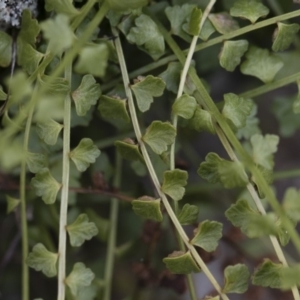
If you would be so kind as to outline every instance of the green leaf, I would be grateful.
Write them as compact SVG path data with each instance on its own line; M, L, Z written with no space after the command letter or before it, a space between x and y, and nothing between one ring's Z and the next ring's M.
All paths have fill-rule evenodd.
M41 196L43 201L47 204L52 204L56 201L57 194L61 187L61 184L56 181L52 176L49 170L50 169L45 168L41 170L32 178L31 183L31 185L34 189L37 196Z
M248 282L250 275L250 273L246 265L242 264L237 264L233 266L227 266L224 271L225 283L225 285L223 289L223 293L237 293L242 294L246 292L248 288Z
M288 188L285 192L282 205L284 210L289 217L290 218L295 222L299 222L300 220L300 192L295 189L297 188Z
M198 36L200 32L200 24L202 17L202 12L200 8L194 7L191 13L189 24L189 32L194 36Z
M192 118L190 119L189 124L192 128L199 132L205 131L215 134L215 128L212 116L211 115L209 112L203 109L201 109L198 105Z
M93 222L89 222L89 217L85 214L80 214L74 222L66 227L66 229L68 233L70 238L70 242L73 247L78 247L82 245L86 240L89 240L94 236L98 234L98 230L96 226Z
M41 153L36 153L28 152L26 157L26 161L29 171L33 173L37 173L47 166L47 159L45 155Z
M211 34L215 32L215 28L214 27L209 19L206 19L204 23L200 32L199 39L200 37L203 41L207 41L211 35Z
M92 281L95 277L94 273L88 268L86 268L84 264L80 262L76 263L75 263L72 271L65 280L66 285L70 288L71 292L74 296L77 296L81 289L90 285Z
M135 23L136 27L131 28L127 38L129 42L137 44L139 46L144 46L148 54L155 60L156 60L164 54L165 49L165 45L163 36L156 24L151 18L143 14L135 19Z
M249 99L245 99L236 95L232 93L228 93L230 94L225 94L224 97L225 104L223 108L222 113L225 117L225 118L229 120L232 125L237 129L244 127L246 124L246 120L249 115L250 115L253 105L253 101Z
M177 169L173 170L164 172L164 176L163 183L161 188L164 193L170 196L173 200L177 201L182 199L184 195L185 191L184 185L185 186L186 186L188 177L188 173L185 171Z
M267 169L268 170L272 170L274 166L274 162L273 155L277 150L277 146L279 142L279 137L276 135L272 135L268 134L264 136L263 136L259 134L256 134L251 137L250 141L252 146L252 157L254 162L259 165Z
M142 155L139 149L139 146L136 144L130 139L127 139L123 141L117 141L114 143L120 153L123 158L130 160L138 160L142 162L144 162L143 156Z
M54 54L60 55L62 52L71 46L74 38L74 35L69 25L69 18L65 15L59 14L53 19L48 19L40 24L41 27L44 33L44 37L49 41L48 45L48 49Z
M156 199L149 197L145 196L133 201L132 202L132 207L134 211L137 215L141 217L159 222L163 221L163 216L161 210L161 201L160 199Z
M96 226L98 230L98 234L97 236L102 242L106 242L109 232L110 225L110 221L107 219L100 217L94 210L90 209L86 209L86 212L89 218Z
M155 153L160 154L161 154L167 150L168 145L170 145L174 142L176 134L176 130L170 123L166 122L157 121L153 121L149 127L147 129L143 137L143 141L148 144Z
M107 96L102 95L100 99L100 103L98 107L99 110L101 114L104 119L118 120L122 120L128 123L130 120L130 118L128 114L126 106L127 102L126 100L119 99L108 96Z
M69 16L69 17L73 17L79 14L79 13L72 4L72 0L46 0L45 9L50 12L50 11L55 10L57 14L60 13Z
M300 112L300 82L298 79L297 83L298 89L298 94L293 102L292 107L294 114L299 114ZM297 119L299 119L298 116Z
M0 66L3 67L7 67L10 65L12 57L12 37L3 31L0 30Z
M38 135L46 144L51 145L55 145L57 141L58 136L63 127L63 125L62 125L50 118L48 120L42 121L36 124L36 130Z
M69 155L72 160L75 164L78 171L83 172L88 168L90 164L95 163L96 159L100 154L101 153L99 149L94 145L92 140L88 138L83 138L75 149L72 150Z
M257 77L265 83L271 82L274 78L278 71L283 67L283 63L279 57L269 53L268 49L263 49L253 46L252 45L246 54L246 60L241 64L240 69L243 74L247 75L251 75Z
M237 66L241 63L241 58L248 49L249 44L247 40L237 40L235 41L225 41L222 48L221 52L219 56L220 65L225 69L230 72L234 71Z
M29 266L37 271L41 271L48 277L52 277L56 276L57 272L56 265L58 257L58 253L53 253L47 250L43 244L39 243L33 247L31 254L30 252L27 259L27 263Z
M80 74L84 74L89 73L95 76L102 77L105 75L109 53L107 45L104 43L100 43L102 44L94 44L86 46L81 50L79 54L79 58L75 66L75 71Z
M106 0L106 1L111 9L114 11L121 11L134 10L142 7L148 4L148 0L128 0L124 1L114 0Z
M91 107L91 106L96 104L98 100L101 95L101 91L100 86L96 81L92 75L88 74L88 75L83 76L80 86L74 91L72 93L72 97L75 103L76 111L79 116L84 116Z
M150 106L153 101L153 97L158 97L162 95L165 88L165 84L161 78L155 77L151 75L149 75L146 77L139 76L137 79L135 84L131 85L131 89L132 89L135 96L136 97L137 105L141 112L145 112L145 111L149 110Z
M230 11L231 16L237 17L241 17L241 18L250 20L251 23L255 23L260 17L265 17L269 14L269 9L261 3L261 0L237 0L234 4Z
M300 29L300 25L296 23L290 24L286 24L279 22L278 21L277 26L278 26L273 35L273 39L272 50L276 52L286 50L294 40L296 35Z
M16 207L20 204L20 200L9 196L10 195L6 195L7 209L7 214L8 214L14 211Z
M209 221L207 220L200 223L197 229L195 229L194 233L194 237L191 241L192 244L199 247L203 248L205 251L210 252L215 251L218 245L218 241L222 236L222 232L223 224L215 221Z
M199 207L194 205L186 204L185 204L179 213L177 217L178 217L178 221L179 221L181 225L188 225L196 223L198 219L199 211Z
M265 180L269 185L273 183L274 178L273 177L273 172L271 169L267 169L259 165L258 164L258 168ZM265 194L264 194L262 189L261 186L261 182L258 180L256 178L253 174L251 177L251 181L255 183L255 184L258 189L259 195L261 199L265 198Z
M173 113L186 119L188 119L192 118L195 112L197 105L197 103L194 97L192 97L186 94L183 94L183 95L178 98L177 98L172 107L172 109Z
M7 99L7 95L3 90L2 86L0 84L0 101L5 101ZM0 39L0 44L1 42L1 37ZM0 34L1 36L1 32L0 30Z
M252 278L252 284L257 285L265 287L277 288L281 288L281 273L283 266L280 264L276 264L269 260L270 259L265 259L263 263L256 269Z
M193 272L196 273L200 272L201 270L198 265L197 265L190 252L189 251L185 253L181 251L175 251L167 257L163 259L163 261L166 265L166 266L172 273L177 274L189 274Z
M199 168L197 172L200 176L206 180L211 183L223 183L224 187L228 189L241 186L245 186L248 182L248 178L241 163L237 162L228 161L221 158L215 153L209 153L206 157L204 162L201 163Z
M32 87L28 81L28 78L26 74L22 71L17 71L13 76L13 77L9 79L9 84L11 92L10 102L11 101L12 101L19 104L24 98L24 97L28 96L32 94Z
M191 38L183 29L183 25L191 15L194 8L195 10L195 5L187 4L185 4L181 6L175 5L177 6L170 7L170 6L165 9L165 13L171 24L171 33L180 37L186 41L190 42ZM188 25L188 29L190 29L189 23Z
M210 14L208 18L210 18L209 19L217 31L222 34L227 34L240 28L237 22L226 12L221 12L223 13Z
M284 289L290 289L294 286L299 286L300 284L299 276L300 272L300 268L299 264L291 267L284 267L280 270L281 288Z

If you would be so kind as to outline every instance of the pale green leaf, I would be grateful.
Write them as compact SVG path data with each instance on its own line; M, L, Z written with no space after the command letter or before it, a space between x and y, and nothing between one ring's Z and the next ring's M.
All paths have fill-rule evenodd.
M45 9L48 11L56 10L54 11L58 14L59 13L64 14L70 17L73 17L79 14L79 12L72 4L73 1L71 0L46 0Z
M106 1L111 9L114 11L121 11L134 10L142 7L148 4L148 0L128 0L124 1L116 0L106 0Z
M100 150L94 145L92 140L88 138L83 138L75 149L72 150L69 155L72 160L75 164L78 171L83 172L88 168L90 164L95 163L96 159L100 154Z
M251 75L257 77L265 83L271 82L274 78L277 73L284 65L282 61L279 57L269 53L268 49L263 49L253 46L252 45L248 51L247 50L246 56L246 60L241 64L240 69L243 74L247 75Z
M222 231L223 227L222 223L221 223L214 221L210 221L206 220L206 221L201 222L198 227L194 232L194 236L191 242L194 245L203 248L205 251L210 252L215 251L218 245L218 241L222 236Z
M224 97L225 104L223 108L222 113L229 122L233 125L235 129L239 129L245 126L247 117L250 115L253 106L253 102L249 99L245 99L236 95L232 93L228 93L230 94L225 94Z
M263 263L256 269L252 278L252 284L257 285L265 287L277 288L281 288L282 283L281 282L281 275L283 266L280 264L276 264L269 260L270 259L265 259Z
M44 33L44 37L49 41L48 45L48 49L54 54L60 55L62 52L71 46L74 38L74 35L69 25L69 18L65 15L59 14L53 19L49 19L41 23L41 27Z
M101 93L100 85L98 84L92 75L88 74L88 75L83 76L80 86L74 91L72 93L72 97L75 103L76 111L79 116L84 116L88 112L92 105L95 105L100 97Z
M296 265L289 267L284 267L280 270L281 288L284 289L289 289L295 286L298 286L299 288L300 282L299 276L300 274L300 267L298 263L297 265Z
M0 169L7 171L11 170L16 167L19 167L23 159L26 158L26 151L25 153L22 145L20 139L13 139L15 140L9 142L3 151L0 156ZM1 138L1 133L0 136Z
M71 272L65 280L66 285L70 288L71 292L74 296L77 296L81 289L90 285L92 281L95 277L95 274L88 268L86 268L84 264L80 262L79 262L75 264L74 264L72 272Z
M184 195L185 191L185 190L184 186L186 186L188 177L188 173L185 171L177 169L173 170L167 171L164 172L164 176L163 183L161 188L164 193L170 196L173 200L177 201L182 199Z
M95 44L86 46L81 50L79 54L79 58L75 66L75 71L81 74L85 74L88 73L98 77L102 77L105 75L109 53L107 45L104 43L100 43L102 44Z
M10 65L12 57L12 37L3 31L0 30L0 66L3 67L7 67Z
M8 195L6 195L7 209L6 213L8 214L14 211L16 207L20 204L20 200L12 197Z
M183 4L185 5L179 6L177 5L172 7L170 6L165 9L165 11L166 15L170 22L171 26L171 33L178 36L187 41L191 41L191 37L183 30L183 26L184 24L191 15L194 8L196 8L195 5L187 4ZM189 24L187 24L189 30Z
M245 186L248 182L248 178L245 172L242 164L236 161L228 161L219 157L216 153L209 153L206 157L204 162L201 163L198 170L198 174L209 182L212 183L219 183L219 182L223 184L225 188L232 188L241 186Z
M200 37L203 41L207 41L211 35L212 34L215 32L215 28L214 27L209 19L206 19L204 23L200 32L199 39Z
M179 213L177 217L178 217L178 221L179 221L181 225L188 225L196 223L198 219L199 211L199 207L194 205L186 204L185 204Z
M246 292L248 288L248 282L250 275L250 273L246 265L242 264L237 264L233 266L227 266L224 271L225 283L223 290L224 293L235 293L242 294Z
M104 119L117 120L124 120L127 124L130 120L126 106L127 106L127 101L125 100L119 99L112 97L104 95L100 97L100 102L98 108L101 114Z
M137 215L141 217L159 222L163 221L163 216L161 210L161 201L160 199L156 199L149 197L145 196L133 201L132 202L132 207L134 211Z
M241 63L241 58L248 49L248 44L249 44L247 40L238 40L234 41L225 41L222 48L221 52L219 56L220 65L225 69L230 72L234 71L237 66Z
M95 224L98 230L98 234L97 236L102 242L106 242L109 233L110 225L110 221L107 219L101 217L92 209L87 209L86 212L90 220L91 221Z
M156 60L164 54L165 49L165 45L163 36L155 22L149 17L143 14L135 19L135 27L131 28L127 38L129 42L137 44L139 46L144 46L147 52L151 55L154 60Z
M33 173L36 173L40 171L44 168L47 167L47 158L44 154L40 153L37 153L27 152L26 159L26 161L29 171Z
M209 19L217 31L222 34L227 34L240 28L237 22L226 12L222 12L222 13L211 14L209 15Z
M54 277L57 273L56 265L58 257L58 253L53 253L47 250L43 244L39 243L33 247L32 252L30 252L27 259L27 263L29 266L37 271L41 271L48 277Z
M27 75L22 71L17 71L13 76L13 77L9 79L9 83L11 94L10 101L12 101L19 104L24 98L24 97L28 96L32 94L32 87L30 84L27 79L28 79Z
M66 227L66 229L69 235L70 239L70 244L74 247L78 247L82 245L86 240L89 240L94 236L98 234L98 230L96 226L93 222L89 222L89 217L85 214L80 214L74 222Z
M34 189L37 196L41 196L43 201L47 204L53 204L56 200L57 194L61 187L61 184L56 181L51 174L49 170L50 169L45 168L40 171L33 177L31 181L31 185Z
M189 121L189 125L194 129L199 132L206 131L211 132L209 133L215 134L215 127L212 116L211 115L209 112L197 106L195 112L193 116Z
M183 94L183 95L176 99L172 107L172 109L173 113L186 119L188 119L192 118L195 112L197 105L197 103L194 97L192 97L186 94Z
M269 11L269 10L266 6L261 3L261 0L237 0L234 4L230 11L231 16L237 17L241 17L241 18L250 20L251 23L255 23L260 17L264 17L268 15Z
M272 170L274 165L274 162L273 155L277 150L277 146L279 142L279 137L276 135L272 135L268 134L264 136L263 136L259 134L256 134L251 137L250 141L252 146L252 157L254 162L259 165L267 169L268 170Z
M202 12L200 8L194 7L191 13L190 19L189 22L189 32L194 36L198 36L200 32L200 24L202 17Z
M153 121L149 127L147 129L143 137L143 141L148 144L155 153L160 154L161 154L167 150L168 146L169 145L170 145L174 142L176 134L176 130L170 123L166 122L157 121Z
M51 145L55 145L57 141L58 136L63 127L63 125L57 122L50 118L48 119L40 122L36 124L36 130L38 135L46 144Z
M189 251L185 253L181 251L175 251L167 257L163 259L163 261L166 265L166 266L172 273L177 274L191 274L192 272L197 273L201 271L199 267L196 263L191 254Z
M300 220L300 192L294 188L288 188L285 192L282 205L285 212L294 222L299 222Z
M276 52L286 50L291 44L294 40L300 28L300 25L296 23L290 24L286 24L279 22L278 21L277 26L278 26L274 33L273 38L274 40L272 46L272 50Z
M127 139L123 141L117 141L114 143L120 153L123 158L130 160L139 160L142 162L144 161L143 157L139 149L139 146L129 139Z
M155 77L151 75L149 75L146 77L139 76L137 79L135 84L131 85L131 89L132 89L135 96L136 97L137 105L141 112L145 112L145 111L149 110L150 106L153 101L153 97L158 97L162 95L165 88L165 84L161 78Z

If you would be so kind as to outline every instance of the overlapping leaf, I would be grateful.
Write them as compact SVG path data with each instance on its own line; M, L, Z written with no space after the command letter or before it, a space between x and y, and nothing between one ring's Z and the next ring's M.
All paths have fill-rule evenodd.
M70 17L76 16L79 13L72 4L72 1L68 0L46 0L45 8L48 12L49 11L55 10L57 14L58 13L64 14Z
M40 171L47 166L47 159L45 155L41 153L38 153L28 152L26 156L26 162L29 169L31 173L36 173Z
M177 217L178 217L178 221L179 221L181 225L189 225L194 223L197 222L199 213L199 209L197 206L188 204L185 204L179 213Z
M200 132L203 131L207 131L213 134L215 133L215 128L211 114L207 111L197 106L195 112L193 116L189 121L189 125L196 130Z
M172 109L173 113L186 119L188 119L192 118L195 112L197 105L195 98L190 96L186 94L183 94L182 96L176 99L172 107Z
M222 34L226 34L238 29L239 29L239 26L237 22L226 12L222 12L222 13L211 14L209 15L209 19L217 31Z
M122 156L124 158L130 160L138 160L142 162L144 161L143 157L139 149L138 145L133 142L132 140L128 139L127 139L123 141L117 141L116 140L115 145Z
M160 222L164 219L163 218L161 210L161 201L160 199L156 199L146 196L145 196L138 199L132 201L132 207L134 211L137 215L141 217L159 222Z
M283 205L283 208L287 215L295 222L299 222L300 220L300 192L294 188L288 188L285 193L282 205Z
M38 136L47 144L51 145L55 145L57 141L58 136L63 127L63 125L62 125L50 118L48 120L42 121L38 123L37 122L36 128Z
M242 264L237 264L233 266L227 266L224 271L225 283L223 290L224 293L237 293L241 294L246 292L248 288L248 282L250 275L250 273L246 265Z
M148 1L146 0L128 0L125 2L117 0L106 0L106 1L111 9L115 11L124 11L137 9L142 7L148 4Z

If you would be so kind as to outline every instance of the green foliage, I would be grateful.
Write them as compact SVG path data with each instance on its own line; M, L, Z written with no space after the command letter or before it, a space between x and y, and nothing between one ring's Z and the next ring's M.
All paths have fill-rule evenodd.
M184 195L185 191L184 185L185 186L186 186L188 177L188 173L185 171L177 169L173 170L164 172L164 176L163 183L161 188L164 193L170 196L173 200L177 201L182 199Z
M89 222L89 217L85 214L80 214L74 222L66 227L66 229L68 233L70 238L70 242L73 247L79 247L87 240L89 240L94 236L98 234L98 230L96 226L93 222Z
M188 119L192 118L195 112L197 105L195 98L190 96L186 94L183 94L183 95L178 98L177 98L172 107L173 114L174 113L183 118Z
M10 195L6 195L7 209L6 211L7 213L8 214L14 211L19 204L20 204L20 200L9 196Z
M96 159L100 154L101 153L99 149L95 146L92 140L88 138L83 138L75 149L72 150L69 155L71 159L75 164L78 171L83 172L91 165L89 164L95 163Z
M163 259L163 261L166 265L166 266L172 273L177 274L189 274L193 272L196 273L200 272L200 269L194 260L190 252L189 251L185 253L181 251L175 251L172 253L167 257Z
M189 33L193 35L194 36L198 36L200 32L201 28L200 29L200 24L202 17L202 11L196 7L194 7L191 13L190 19L189 22Z
M210 14L209 16L209 20L210 20L212 24L218 32L222 34L226 34L238 29L239 27L238 23L226 12L224 12L222 13Z
M284 196L282 206L283 204L283 209L284 209L286 213L293 221L298 222L300 221L300 192L296 190L296 188L291 187L286 190Z
M6 33L2 31L0 31L0 65L1 67L5 67L9 66L10 63L12 58L12 40L11 36Z
M203 109L201 109L198 105L193 116L190 120L189 125L196 130L200 132L203 131L207 131L213 134L215 133L215 128L212 116L209 112Z
M150 75L146 77L141 77L140 75L132 86L131 84L131 89L132 89L135 96L136 97L137 105L141 112L145 112L145 111L149 110L150 106L153 101L153 97L158 97L162 95L165 88L165 83L159 78Z
M244 18L249 20L251 23L255 23L259 18L267 16L269 12L269 10L266 6L261 3L261 0L237 0L234 4L230 11L231 16Z
M180 211L178 215L178 221L183 225L189 225L197 222L199 213L199 209L197 206L193 205L186 203Z
M280 22L276 24L278 26L274 33L274 40L272 46L272 50L276 52L286 50L291 44L295 38L296 35L300 28L299 24L293 23L295 24L285 24Z
M38 136L47 144L51 145L55 145L57 141L58 136L61 131L63 127L63 125L59 124L59 123L52 119L47 119L44 121L40 121L42 122L37 123L36 128Z
M143 157L139 149L138 145L134 144L133 140L127 139L123 141L117 141L116 140L115 145L122 156L124 158L130 160L139 160L142 162L144 161Z
M35 269L37 271L41 271L48 277L53 277L57 274L56 263L58 258L58 254L57 253L53 253L47 250L43 244L39 243L34 246L31 253L29 253L27 261L27 263L30 267Z
M246 265L242 264L236 264L238 265L230 266L226 267L224 271L225 283L223 290L224 293L237 293L241 294L247 291L248 287L248 282L250 275L250 273Z
M149 0L131 0L121 1L121 2L117 0L106 0L106 1L111 9L115 11L126 11L129 9L137 9L147 5L148 1Z
M163 221L163 216L161 210L161 201L160 199L156 199L146 196L145 196L133 201L132 202L132 207L134 211L137 215L141 217L159 222Z
M222 223L221 223L214 221L210 221L206 220L206 221L200 223L198 227L194 232L194 237L191 241L192 244L199 247L203 248L205 251L210 252L215 251L218 245L218 241L222 236L222 230L223 226Z
M26 162L29 169L31 173L36 173L40 172L43 168L47 167L47 159L45 155L41 153L36 153L28 152L26 156Z
M45 10L50 11L55 10L57 14L58 13L64 14L70 17L72 17L78 14L78 12L74 7L72 4L72 1L68 0L46 0Z
M76 297L82 289L90 285L95 276L91 269L87 268L86 268L84 264L80 262L76 263L76 265L75 263L71 272L65 280L66 284L70 289L72 294Z

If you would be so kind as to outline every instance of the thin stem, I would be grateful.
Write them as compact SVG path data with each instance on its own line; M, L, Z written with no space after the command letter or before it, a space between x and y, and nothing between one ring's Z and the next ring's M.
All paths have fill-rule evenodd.
M176 229L180 235L187 248L190 252L199 266L206 275L212 284L223 300L229 300L226 294L222 293L222 290L220 286L197 252L193 245L190 244L189 239L177 218L165 194L161 190L161 186L153 166L146 147L142 139L141 131L139 125L136 113L133 99L131 91L129 87L130 83L126 65L120 40L118 36L118 31L114 28L112 28L113 35L117 37L115 40L115 44L118 57L121 69L125 91L128 99L128 104L131 117L136 136L140 146L142 154L154 185L157 192L160 197L161 198L166 210Z
M219 137L219 138L223 145L230 158L234 161L239 162L239 161L236 155L228 141L226 137L222 131L217 125L216 127L216 131ZM285 266L288 267L288 264L278 240L275 236L271 235L269 237L273 246L275 252L279 261ZM255 203L258 210L262 215L266 215L266 212L258 195L252 184L250 182L247 184L247 188L252 198ZM300 295L297 286L293 286L291 289L295 300L299 300L300 299Z
M64 101L64 121L63 144L63 152L62 181L61 202L60 209L59 232L59 245L58 252L59 256L58 265L58 293L57 300L65 300L65 285L64 281L66 276L66 239L67 231L66 233L68 203L69 187L70 165L70 161L69 157L70 149L71 113L71 98L68 93ZM72 64L70 63L65 69L65 77L68 81L71 87L72 71Z
M289 178L300 177L300 169L294 169L290 170L280 171L275 172L273 178L274 176L274 180L288 179Z
M24 157L22 158L20 176L20 203L21 213L22 247L22 300L29 300L29 273L28 266L26 262L28 255L28 246L29 248L28 239L27 217L26 204L26 155L28 151L28 146L31 126L34 109L33 106L29 112L27 120L25 129L23 145L23 149Z
M135 137L135 135L133 131L129 131L131 132L121 133L118 135L104 139L101 140L97 142L96 140L95 145L100 149L106 148L114 145L115 141L120 140L122 140L126 138L130 138Z
M111 290L113 273L114 259L115 255L116 239L117 233L118 211L118 207L119 203L117 198L112 198L110 212L110 221L111 227L110 227L108 243L107 249L107 253L105 269L105 274L104 279L105 283L105 287L103 300L111 300ZM114 187L120 188L121 176L121 164L122 162L121 157L117 151L116 156L116 163L114 179Z

